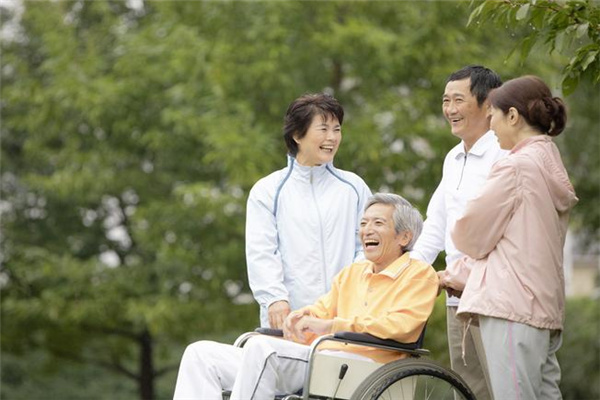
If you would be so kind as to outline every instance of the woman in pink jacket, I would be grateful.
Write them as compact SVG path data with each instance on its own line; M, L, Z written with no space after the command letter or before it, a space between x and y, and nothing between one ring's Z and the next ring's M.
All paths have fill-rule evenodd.
M507 82L489 95L491 106L491 125L503 149L511 150L508 156L495 164L481 193L468 204L464 215L456 223L452 236L457 249L468 255L446 271L443 285L463 292L457 314L470 323L479 323L495 399L562 399L559 388L560 370L555 354L561 344L565 297L563 267L563 249L570 210L578 201L556 146L550 138L563 132L566 121L565 107L561 99L553 96L545 83L536 76L524 76Z

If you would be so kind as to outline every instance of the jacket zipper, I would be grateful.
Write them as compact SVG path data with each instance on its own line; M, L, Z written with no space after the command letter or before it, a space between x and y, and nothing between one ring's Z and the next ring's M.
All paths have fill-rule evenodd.
M325 253L323 227L321 215L318 203L315 195L313 181L313 171L311 168L310 175L310 180L311 192L317 213L318 219L319 221L321 250L322 256L322 276L324 287L324 292L322 292L327 294L328 288Z

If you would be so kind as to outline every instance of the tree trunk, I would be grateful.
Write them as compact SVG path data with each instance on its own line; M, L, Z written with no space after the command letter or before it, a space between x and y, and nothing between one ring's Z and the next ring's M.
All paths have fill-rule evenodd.
M141 400L154 400L155 396L154 389L154 377L153 354L153 343L152 338L149 332L146 329L140 336L139 340L140 344L140 370L139 387Z
M337 59L333 59L333 67L331 85L334 91L335 96L338 97L343 77L343 71L342 62Z

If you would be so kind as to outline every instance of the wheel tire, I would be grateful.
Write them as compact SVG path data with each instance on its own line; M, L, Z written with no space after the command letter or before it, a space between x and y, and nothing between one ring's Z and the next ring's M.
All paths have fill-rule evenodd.
M421 400L421 392L426 391L422 398L457 400L461 399L468 400L476 400L472 392L459 375L430 361L409 359L403 359L385 365L372 373L361 383L352 396L350 400L364 400L385 399L384 393L394 384L400 381L411 377L415 378L415 384L411 383L413 389L409 399ZM440 386L445 387L443 393L429 392L429 390L437 390ZM393 397L399 400L398 396Z

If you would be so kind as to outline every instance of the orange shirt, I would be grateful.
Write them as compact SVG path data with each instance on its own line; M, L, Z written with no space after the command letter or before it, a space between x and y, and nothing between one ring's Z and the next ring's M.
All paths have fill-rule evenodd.
M335 277L331 290L312 305L306 307L314 317L334 320L332 332L347 331L371 334L380 338L409 343L417 340L433 308L438 289L438 278L436 272L430 265L418 260L410 259L409 253L405 253L380 273L373 273L373 263L367 260L355 263L345 268ZM400 353L368 347L326 341L320 348L354 352L382 363L386 363L404 356ZM309 341L314 340L314 335Z

